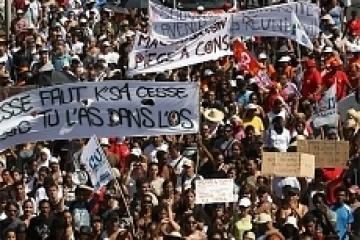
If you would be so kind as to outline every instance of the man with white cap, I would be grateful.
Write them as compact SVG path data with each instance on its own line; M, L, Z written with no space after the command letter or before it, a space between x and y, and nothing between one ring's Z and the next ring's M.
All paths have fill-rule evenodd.
M252 220L251 216L249 212L252 203L250 199L246 197L242 197L244 198L241 198L238 204L238 212L234 219L234 225L232 234L235 238L236 239L243 239L243 236L245 232L250 231L253 227Z
M260 53L258 57L258 62L259 60L260 65L263 65L263 70L264 68L269 77L272 77L276 72L273 65L272 64L268 62L268 57L265 53L261 52L263 53Z
M192 160L188 159L183 162L183 174L177 177L176 185L175 189L179 192L181 193L190 188L194 188L195 186L195 181L198 180L203 180L204 178L200 175L195 173L195 164Z

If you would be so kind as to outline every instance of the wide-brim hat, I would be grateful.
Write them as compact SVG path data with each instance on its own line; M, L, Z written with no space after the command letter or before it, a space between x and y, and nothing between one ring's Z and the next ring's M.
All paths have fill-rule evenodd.
M221 111L217 109L213 108L211 109L209 109L205 110L204 114L203 114L205 118L206 119L212 122L219 122L223 120L224 118L224 113Z

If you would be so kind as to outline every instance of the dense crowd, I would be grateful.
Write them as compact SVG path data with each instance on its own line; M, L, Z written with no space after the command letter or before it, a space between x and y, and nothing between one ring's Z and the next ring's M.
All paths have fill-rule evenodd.
M298 52L296 43L290 40L271 37L243 38L244 44L256 56L261 68L272 79L272 84L263 89L254 82L254 76L231 56L208 62L161 73L134 76L134 79L157 81L192 81L201 83L201 124L199 134L149 137L107 137L99 140L116 178L98 191L94 190L87 172L79 159L88 139L69 139L20 144L0 152L0 239L54 240L91 239L179 239L194 240L317 239L359 239L360 233L360 190L358 186L360 142L359 129L360 113L353 109L346 109L347 117L338 116L337 124L317 127L312 122L314 105L335 82L337 102L359 87L360 53L360 22L355 11L349 11L350 2L315 1L321 8L321 33L314 41L314 51L301 48ZM4 87L25 87L33 84L38 73L51 70L64 71L83 82L130 79L126 74L128 58L136 31L147 31L148 19L146 9L126 9L111 5L99 6L95 0L12 0L13 17L9 39L0 38L0 84ZM306 139L345 140L350 144L348 168L317 168L313 178L281 177L261 175L262 152L295 152L298 141ZM234 202L202 205L195 204L196 180L234 178ZM239 4L240 8L256 5L247 1Z

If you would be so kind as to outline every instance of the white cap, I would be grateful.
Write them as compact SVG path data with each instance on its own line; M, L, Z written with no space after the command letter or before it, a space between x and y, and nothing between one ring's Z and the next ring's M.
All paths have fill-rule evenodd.
M264 53L260 53L258 57L259 60L263 59L267 59L268 58L266 54Z
M110 47L111 45L109 41L105 41L101 44L106 47Z
M210 69L206 69L204 72L204 76L210 76L214 74L214 72Z
M77 61L81 62L80 57L77 55L73 55L72 58L72 60L79 60Z
M136 34L132 31L130 30L126 32L125 36L128 37L132 37Z
M105 55L101 54L99 54L97 59L99 60L103 60L106 61L106 59Z
M333 52L333 48L331 47L325 47L323 51L323 53L332 53Z
M288 56L284 56L282 57L277 61L280 62L288 62L292 59Z
M51 157L49 161L50 164L54 164L52 163L58 164L59 163L59 159L55 157Z
M244 108L249 109L257 109L258 107L256 104L250 103Z
M100 145L107 145L108 147L109 143L109 139L107 138L101 138L100 141Z
M359 53L360 51L360 46L353 46L351 50L351 52L355 53Z
M288 224L293 226L297 229L298 229L297 220L295 217L291 216L289 216L288 218L287 216L287 221L283 224L286 225Z
M142 152L141 153L141 149L137 148L133 148L132 150L131 148L130 154L137 156L140 156Z
M204 7L200 5L200 6L197 7L197 11L204 11Z
M84 18L80 18L80 23L86 23L88 21Z
M246 207L246 208L251 206L251 202L249 198L242 198L239 202L238 206Z

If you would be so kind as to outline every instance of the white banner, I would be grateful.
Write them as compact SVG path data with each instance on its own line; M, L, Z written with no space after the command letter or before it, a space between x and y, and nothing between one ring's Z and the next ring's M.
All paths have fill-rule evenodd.
M325 93L323 97L319 100L315 106L313 116L312 115L314 126L316 127L320 127L326 125L333 126L337 126L337 111L336 90L336 84L333 84Z
M95 190L96 191L109 182L114 178L112 172L112 170L109 164L106 156L96 137L94 135L83 149L81 157L81 163L84 165L90 176L91 181Z
M36 89L13 96L0 102L0 149L4 149L10 146L26 142L33 142L43 140L82 138L88 138L95 134L99 137L124 136L148 136L198 133L199 117L199 87L197 83L170 82L122 81L88 82L62 85Z
M149 8L150 22L151 22L149 31L151 35L158 36L163 36L166 38L175 39L181 37L185 37L198 31L203 27L210 25L221 16L226 16L230 17L232 24L231 28L232 36L270 36L289 37L291 26L290 23L291 13L294 12L301 23L304 29L310 38L315 38L319 33L320 8L314 4L306 2L296 2L278 5L233 13L228 13L220 15L198 15L194 13L181 11L172 9L150 2Z
M137 33L133 49L129 55L128 75L132 75L155 72L160 72L178 68L208 61L215 60L223 56L232 55L231 42L231 38L229 34L230 22L227 18L222 18L217 21L208 27L204 28L201 32L186 40L176 41L170 44L166 44L156 38L148 36L142 33Z
M195 183L196 184L195 189L196 193L195 195L196 199L195 200L196 204L205 204L220 203L233 202L237 200L234 197L234 179L206 179L204 180L196 180Z

